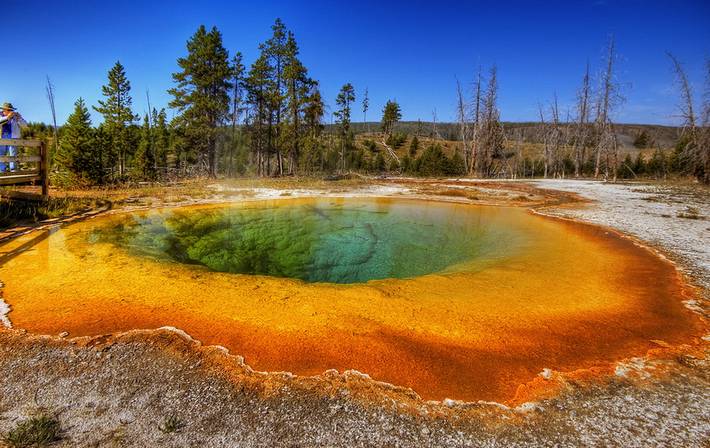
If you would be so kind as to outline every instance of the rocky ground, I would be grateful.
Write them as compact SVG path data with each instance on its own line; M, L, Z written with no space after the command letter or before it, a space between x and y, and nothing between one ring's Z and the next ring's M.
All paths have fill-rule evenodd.
M107 447L314 447L349 446L396 447L543 446L707 446L710 442L710 376L706 357L707 345L675 348L662 357L630 359L601 381L549 372L537 380L560 392L514 407L491 403L424 402L411 392L374 381L356 372L327 372L318 377L304 378L287 374L254 372L238 358L213 347L203 347L177 330L135 331L118 335L71 339L27 334L20 329L0 329L0 432L5 435L24 420L39 413L54 416L61 426L60 439L51 446ZM476 202L547 206L541 212L572 217L618 228L652 244L679 263L701 288L708 286L708 222L710 198L705 189L563 181L538 182L539 191L523 183L421 182L399 180L373 187L374 194L417 195ZM215 187L215 194L299 196L298 189L254 192L233 187ZM581 208L568 206L572 196L549 191L553 189L575 192L595 202ZM692 304L702 314L708 309L703 301Z

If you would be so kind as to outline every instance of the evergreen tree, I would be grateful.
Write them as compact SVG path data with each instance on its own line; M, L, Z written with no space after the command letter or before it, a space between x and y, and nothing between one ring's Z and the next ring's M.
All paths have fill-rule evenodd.
M153 109L153 139L155 159L155 164L158 172L164 173L168 165L168 156L170 149L170 136L165 109L161 109L158 113L157 109Z
M448 161L439 144L429 146L429 147L424 150L420 157L415 160L415 170L419 175L426 176L440 176L448 171Z
M111 141L116 154L115 158L119 163L118 169L119 175L125 174L127 169L127 159L131 150L130 137L128 129L137 118L132 111L132 98L130 94L131 87L124 68L118 60L108 73L108 83L102 87L102 94L107 99L98 101L99 105L93 109L103 115L105 130Z
M373 168L375 172L376 172L380 173L385 171L386 166L386 162L382 153L383 152L379 152L376 157L375 160Z
M628 152L627 153L619 169L620 169L618 176L626 179L635 177L638 174L633 170L634 164L633 160Z
M412 159L409 155L405 155L401 160L401 164L402 172L407 174L411 173L412 169Z
M341 127L341 134L345 135L350 132L351 116L351 105L355 100L355 92L352 84L348 83L341 87L341 89L336 99L336 104L339 108L335 113L337 120Z
M299 159L304 132L303 125L305 111L316 83L308 77L308 72L298 57L299 51L294 35L288 31L281 19L276 19L272 29L272 36L259 46L260 54L252 66L245 81L248 102L251 107L251 119L249 125L252 149L259 175L271 174L271 157L276 156L275 174L280 175L284 174L284 154L288 154L288 172L294 175L299 163Z
M111 136L105 123L101 123L93 132L93 140L95 155L94 157L97 164L94 168L96 171L94 178L94 182L98 184L103 184L115 177L111 173L118 165L118 154L113 148L113 144Z
M651 143L651 139L650 136L646 130L644 129L638 134L634 140L633 145L637 148L641 149L649 147Z
M242 62L242 56L241 52L237 52L232 60L232 70L233 82L231 119L232 119L231 139L229 147L229 156L227 166L227 174L232 177L235 173L234 160L239 140L237 137L237 128L242 110L243 92L245 85L244 72L245 68Z
M263 51L252 65L246 80L247 98L251 108L251 117L249 125L251 133L251 144L254 160L257 170L257 174L261 176L270 174L269 164L270 152L270 143L272 139L272 131L273 115L269 100L269 92L272 84L271 71L266 55Z
M217 172L217 137L218 129L228 116L230 107L229 94L232 84L233 71L229 61L229 55L222 42L222 35L215 26L209 32L202 24L187 43L187 56L177 60L180 70L172 75L177 86L167 92L173 96L169 106L178 110L179 114L176 118L177 124L182 127L186 143L195 151L199 162L206 167L209 175L215 177Z
M75 182L97 184L102 181L102 170L101 155L94 142L94 130L92 129L90 115L83 99L79 98L75 103L75 107L62 130L62 135L56 159L57 164L65 173L69 174L68 182Z
M505 157L504 151L505 137L502 126L500 122L500 114L497 104L498 91L497 74L497 68L493 66L490 71L488 84L483 101L482 121L479 140L480 144L480 149L476 152L480 160L475 165L480 168L480 173L487 177L491 177L495 174L496 168L494 162Z
M409 147L409 156L412 158L416 157L417 152L419 147L419 141L416 135L412 138L412 140Z
M647 165L648 173L652 175L657 178L662 178L666 176L667 170L667 162L666 157L662 150L659 147L653 154Z
M396 101L388 100L383 110L382 125L382 130L388 138L392 133L395 125L401 118L401 110L399 105Z
M341 142L341 149L340 153L341 163L341 170L345 170L345 159L346 155L352 148L353 135L350 127L351 121L351 105L355 100L355 92L352 84L348 83L343 85L336 99L336 104L339 108L335 113L340 132Z
M152 130L150 126L150 120L147 113L144 117L143 123L140 134L140 139L134 160L134 177L147 180L154 179L155 175L155 165L154 150Z
M268 121L267 146L269 151L276 155L277 175L283 175L283 155L281 146L282 142L281 136L283 132L282 122L285 111L286 90L286 83L284 77L284 72L287 62L288 33L284 24L278 17L272 27L272 37L260 45L261 55L267 68L266 101L269 116Z
M642 175L646 173L646 165L645 161L641 152L639 152L635 160L633 167L633 169L637 176L638 176Z
M289 155L289 174L293 175L295 173L300 153L300 149L302 118L302 110L308 98L308 94L314 81L309 78L307 70L298 58L299 50L293 34L289 31L285 48L285 56L284 81L286 85L286 93L288 116L288 125L285 133L284 144L288 149Z
M369 132L369 125L367 125L367 112L369 109L369 93L368 88L366 88L364 94L362 103L362 107L364 120L363 120L366 124L368 132Z
M463 157L459 153L458 151L455 151L452 157L448 161L448 165L445 174L458 176L466 174L466 169Z
M310 84L308 94L305 100L304 110L305 134L303 147L304 153L304 157L300 162L303 168L310 172L324 169L325 158L323 153L324 149L320 139L323 128L322 119L325 108L316 80Z
M325 108L321 94L318 88L318 83L314 80L310 85L310 90L305 102L304 111L304 117L309 136L316 137L320 136L323 128L322 119L324 114Z

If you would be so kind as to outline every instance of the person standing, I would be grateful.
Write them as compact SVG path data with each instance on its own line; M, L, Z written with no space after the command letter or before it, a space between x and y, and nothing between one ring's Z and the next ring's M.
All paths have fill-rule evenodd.
M0 108L0 138L7 139L18 139L22 136L20 126L26 124L24 120L11 103L5 102ZM5 145L0 145L0 156L17 156L17 150L15 146ZM4 161L0 163L0 172L6 172L9 166L9 171L14 171L16 166L15 162L9 162L9 164Z

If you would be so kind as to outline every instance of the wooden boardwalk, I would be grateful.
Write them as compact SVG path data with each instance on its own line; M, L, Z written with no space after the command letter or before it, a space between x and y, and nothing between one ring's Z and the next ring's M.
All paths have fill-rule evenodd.
M0 172L0 186L32 184L36 185L39 184L42 188L42 196L46 197L48 194L49 183L48 172L48 155L47 148L44 142L40 140L10 139L0 139L0 146L14 146L19 153L21 148L25 148L25 153L28 149L36 154L30 155L26 154L11 156L0 156L0 161L6 164L13 163L17 165L15 171L11 171Z

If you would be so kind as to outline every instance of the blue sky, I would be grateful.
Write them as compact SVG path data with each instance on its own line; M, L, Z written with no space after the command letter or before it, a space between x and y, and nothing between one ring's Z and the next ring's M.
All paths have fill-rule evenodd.
M274 18L281 17L300 43L302 61L321 83L323 95L331 106L340 86L351 81L360 99L366 86L372 102L368 119L377 119L386 100L393 97L402 105L404 120L430 120L435 109L441 122L455 119L455 82L456 76L469 88L478 66L498 65L502 119L510 121L535 120L539 103L548 104L556 92L563 108L571 105L588 60L596 74L601 68L608 35L615 35L619 54L617 75L627 100L614 116L620 122L673 123L676 99L670 65L664 51L672 51L684 64L699 95L703 86L705 61L710 55L710 1L531 1L527 2L359 1L270 2L266 1L163 2L35 1L5 1L0 16L6 29L2 56L8 64L0 63L0 101L12 101L29 121L50 121L50 114L44 90L46 74L55 85L58 120L65 121L76 98L82 96L91 106L97 103L108 69L120 58L132 83L135 111L142 114L146 109L145 92L150 91L152 106L165 107L169 99L166 90L172 86L171 73L177 70L176 59L185 54L185 42L200 24L219 27L229 52L242 51L248 65L256 58L259 43L268 38ZM359 111L353 119L363 120Z

